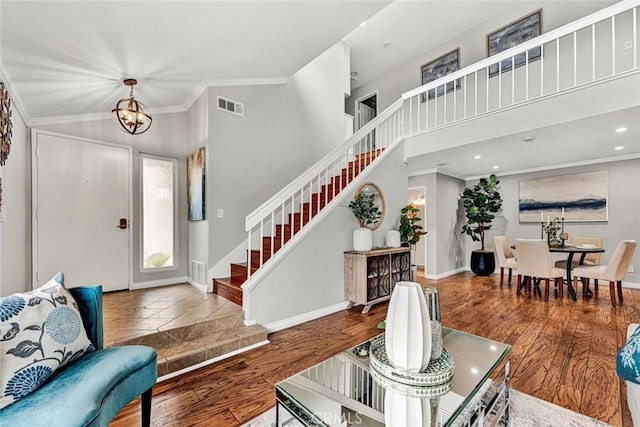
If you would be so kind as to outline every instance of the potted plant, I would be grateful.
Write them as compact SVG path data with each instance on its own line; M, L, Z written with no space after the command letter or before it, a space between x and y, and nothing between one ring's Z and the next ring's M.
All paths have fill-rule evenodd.
M422 235L426 234L426 232L420 231L424 228L416 223L422 219L417 216L419 210L414 204L410 204L401 209L399 230L402 244L404 246L414 247L419 241Z
M495 269L495 261L493 251L485 249L485 231L489 230L496 213L500 210L503 202L498 187L499 182L494 174L486 178L481 178L477 184L470 188L465 188L463 192L460 196L465 210L466 218L466 222L462 228L462 234L466 234L470 236L474 242L480 241L481 245L481 249L472 251L471 260L471 270L478 275L485 276L492 274Z
M426 234L426 232L422 231L423 227L416 223L422 219L418 217L419 210L414 204L409 204L401 210L399 229L402 246L409 246L411 249L411 268L412 280L416 280L417 274L417 266L415 263L415 249L416 245L420 240L421 236Z
M354 250L359 251L367 251L372 249L373 240L371 227L375 226L382 215L380 208L374 203L375 194L366 194L362 191L358 191L351 202L349 203L349 207L359 222L360 228L354 230L353 239Z

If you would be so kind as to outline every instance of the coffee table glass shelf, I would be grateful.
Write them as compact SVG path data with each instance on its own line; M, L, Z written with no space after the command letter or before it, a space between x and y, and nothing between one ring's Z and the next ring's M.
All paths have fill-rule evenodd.
M431 426L458 426L509 425L509 360L504 365L504 371L502 380L489 379L510 351L509 345L448 328L443 328L443 339L444 347L454 360L455 368L453 382L435 387L412 386L396 382L378 372L371 366L368 351L372 341L380 337L375 337L324 361L275 385L277 426L385 426L385 393L398 393L411 399L428 399L419 403L432 409Z

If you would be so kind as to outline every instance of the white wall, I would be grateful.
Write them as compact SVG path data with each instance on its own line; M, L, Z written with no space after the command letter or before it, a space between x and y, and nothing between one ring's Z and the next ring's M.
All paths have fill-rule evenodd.
M352 250L352 232L359 225L348 207L349 201L353 198L354 192L344 193L343 205L333 211L255 287L245 299L246 319L267 325L304 315L310 312L326 310L331 308L338 309L345 300L344 291L344 251ZM385 216L382 224L374 233L374 246L383 246L386 231L398 228L400 211L407 203L407 183L406 166L402 160L403 147L401 143L370 175L366 177L366 181L373 182L381 188L385 199Z
M342 43L338 43L295 74L286 85L209 88L209 187L210 213L215 214L218 209L224 209L224 218L209 217L209 268L213 267L246 238L245 225L246 216L331 150L344 142L344 116L345 72L348 76L348 55ZM244 104L244 116L235 115L217 108L218 95ZM237 259L241 263L247 259Z
M133 281L137 283L188 276L187 258L188 254L188 238L186 188L186 157L190 152L186 139L188 139L187 114L183 113L153 115L153 122L151 128L143 134L132 136L120 130L112 120L103 120L42 126L42 129L69 135L125 145L133 147L134 154L133 165L133 212L134 216L131 220L131 224L133 236ZM178 159L178 237L179 243L178 252L178 270L158 273L141 272L139 254L141 242L141 233L139 157L140 152L169 157ZM26 162L30 165L30 157Z
M205 263L205 272L208 271L208 250L209 220L214 213L210 211L209 195L210 175L209 149L206 150L205 171L205 219L201 221L188 221L188 259L189 265L192 260ZM187 113L188 138L185 142L189 152L193 151L200 147L207 147L209 142L209 123L208 119L209 109L209 99L207 91L197 100ZM208 279L205 285L209 286Z
M31 206L30 185L31 179L30 158L30 140L27 128L18 111L14 107L12 116L13 134L9 157L4 166L0 166L0 175L2 179L2 219L7 218L0 222L0 296L5 296L13 293L31 290Z

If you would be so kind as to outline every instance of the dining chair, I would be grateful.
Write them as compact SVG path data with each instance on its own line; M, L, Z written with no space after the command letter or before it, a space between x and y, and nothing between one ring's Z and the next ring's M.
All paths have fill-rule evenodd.
M609 281L610 295L612 305L616 305L615 291L617 291L619 302L623 303L623 298L621 285L631 262L636 245L636 241L632 240L623 240L618 245L612 255L607 265L589 266L584 265L576 267L573 271L573 283L575 288L579 277L583 282L584 287L587 279L605 280Z
M551 258L548 245L546 240L538 239L516 239L518 273L517 280L518 284L517 293L519 296L522 282L522 277L529 278L529 280L540 279L544 279L545 287L544 301L548 301L549 297L549 287L550 279L554 279L555 287L562 286L562 279L566 272L562 269L554 267Z
M575 246L580 246L586 244L591 244L596 246L594 247L603 248L603 237L592 237L570 236L568 241L568 245ZM601 260L601 253L589 253L585 256L583 265L599 265ZM559 260L555 262L555 267L562 268L566 268L566 259L564 260ZM579 260L575 259L572 262L572 268L576 268L579 264Z
M571 246L578 246L586 244L592 244L599 248L603 247L603 237L592 237L570 236L567 243ZM583 261L583 265L600 265L601 253L587 253ZM559 260L555 262L555 267L567 269L567 259L563 260ZM580 259L573 258L571 265L571 270L580 265ZM598 291L599 282L595 278L594 283L595 290ZM583 288L585 294L587 288Z
M504 277L504 269L507 268L508 270L508 285L511 285L512 274L512 270L517 268L517 264L516 259L511 250L507 241L506 236L494 236L494 243L495 251L497 255L500 267L500 285L504 284L503 283Z

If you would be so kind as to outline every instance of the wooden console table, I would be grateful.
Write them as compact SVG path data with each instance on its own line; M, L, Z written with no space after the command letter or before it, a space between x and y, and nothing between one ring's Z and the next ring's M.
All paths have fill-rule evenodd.
M364 304L363 314L367 314L372 305L389 299L394 286L398 281L411 281L411 263L409 246L398 248L380 248L365 252L349 251L344 253L345 298L353 304Z

